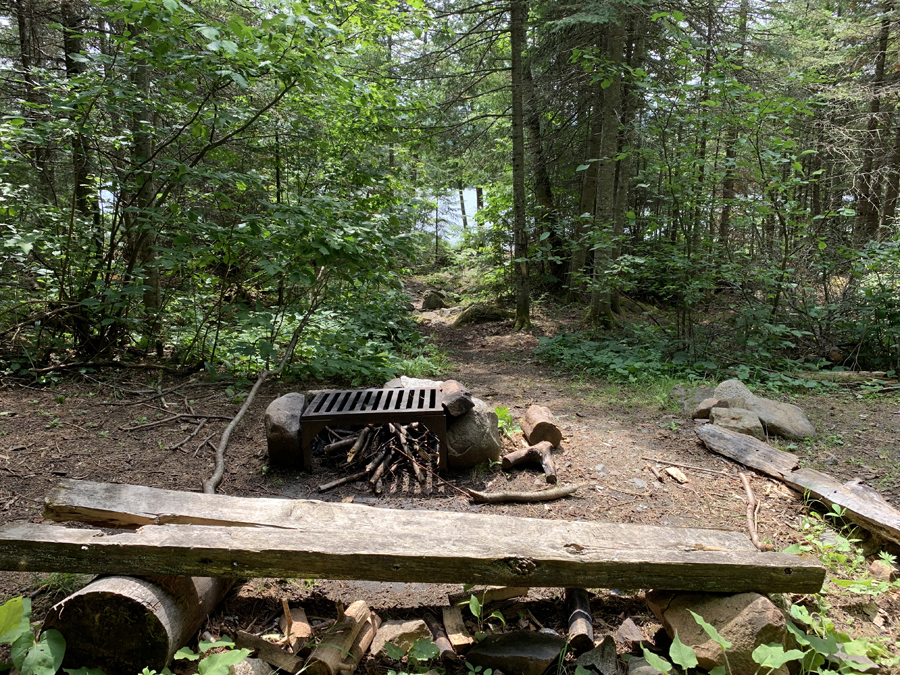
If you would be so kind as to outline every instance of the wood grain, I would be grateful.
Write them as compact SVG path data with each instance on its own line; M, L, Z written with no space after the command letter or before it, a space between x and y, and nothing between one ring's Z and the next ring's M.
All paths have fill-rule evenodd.
M797 457L793 454L781 451L748 435L742 434L711 424L705 424L696 428L697 435L709 449L746 466L778 479L782 479L800 466Z

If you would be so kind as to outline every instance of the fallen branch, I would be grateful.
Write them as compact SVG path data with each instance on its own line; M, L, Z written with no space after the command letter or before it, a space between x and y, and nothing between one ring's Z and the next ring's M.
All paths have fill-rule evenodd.
M527 448L511 452L502 457L502 469L506 470L523 464L538 463L540 464L545 475L547 483L557 484L557 476L554 462L552 456L552 450L553 444L549 441L542 441Z
M208 420L203 418L198 425L193 432L192 432L181 441L175 444L170 445L165 449L169 450L173 450L178 449L185 444L194 438L200 431L204 427Z
M228 420L233 419L227 416L185 413L178 413L168 418L151 422L135 425L128 427L119 427L118 430L123 431L130 431L149 428L165 424L182 419L217 419Z
M464 489L472 503L486 503L519 502L523 503L551 501L573 494L577 491L578 485L572 486L562 486L540 491L527 492L511 491L502 491L494 493L479 492L469 489Z
M756 513L758 508L758 504L750 485L749 476L742 472L739 475L746 492L748 500L746 513L751 541L758 550L763 551L771 551L775 549L771 544L761 544L759 540L756 518Z
M734 475L726 472L690 465L678 463L656 458L643 457L641 458L647 461L656 462L667 465L677 467L693 470L729 477L734 477Z
M359 472L342 477L328 483L320 485L318 488L318 492L323 492L345 484L358 481L364 479L369 473L365 471Z

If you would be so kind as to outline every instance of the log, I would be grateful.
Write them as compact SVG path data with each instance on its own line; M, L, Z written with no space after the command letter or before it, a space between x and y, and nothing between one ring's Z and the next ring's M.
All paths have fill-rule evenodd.
M878 537L895 544L900 544L900 512L886 501L878 492L856 480L842 484L830 476L811 469L801 469L788 474L783 481L798 491L821 501L827 506L837 505L847 510L844 517Z
M574 494L579 486L561 486L534 492L502 491L492 493L482 492L466 489L471 502L478 503L524 502L525 503L550 501Z
M460 417L473 408L475 404L472 396L468 389L455 380L448 380L443 382L441 386L442 396L442 403L446 413L453 417Z
M459 658L450 641L443 625L439 622L435 616L430 613L426 612L424 616L424 620L432 635L433 640L439 651L439 659L442 661L455 661Z
M449 640L457 654L464 654L473 645L474 641L473 637L468 633L462 616L462 612L460 606L442 607L442 615L444 627Z
M290 673L301 672L304 665L304 659L291 654L261 637L250 634L244 631L238 631L234 639L236 647L250 650L256 653L257 657L281 672Z
M536 445L543 441L549 441L555 448L562 442L562 433L558 426L557 421L550 409L544 406L532 405L528 409L521 423L523 434L530 445Z
M696 433L708 449L767 475L781 479L799 467L797 456L779 450L750 436L742 434L711 424L705 424L695 429Z
M557 480L556 470L552 456L552 449L553 445L548 441L543 441L535 445L506 454L502 458L502 469L507 470L523 464L539 463L541 466L545 475L547 483L556 484Z
M365 471L361 471L356 473L344 476L327 483L318 486L317 490L321 493L339 486L364 479L369 474Z
M360 600L353 603L346 608L343 619L329 632L325 640L314 648L307 662L305 673L312 675L335 675L345 669L344 660L349 654L363 626L370 617L371 612L365 601Z
M136 673L147 667L160 671L169 664L176 651L186 644L206 620L209 614L232 586L232 580L214 578L109 576L98 579L51 607L41 630L56 629L65 637L67 645L63 664L65 668L99 668L108 673Z
M362 435L361 432L360 434L342 439L329 444L324 447L324 452L327 454L332 454L351 447L355 444Z
M352 673L358 665L369 648L382 623L382 619L374 612L371 612L369 618L365 621L350 650L349 655L345 658L346 670Z
M366 426L362 431L350 449L347 456L346 463L351 464L355 459L358 453L363 450L369 440L374 428L370 426Z
M588 594L586 590L579 588L567 588L565 592L568 616L568 635L569 647L578 655L593 648L594 644L592 618Z
M65 479L47 498L44 514L46 519L71 520L130 528L155 523L196 523L207 527L163 526L105 536L90 530L71 530L46 524L8 525L0 529L0 569L42 571L164 573L204 576L289 577L447 583L472 583L517 586L624 587L676 590L756 590L773 582L782 587L821 585L825 570L817 563L784 553L758 553L744 532L617 523L561 521L471 513L376 509L361 505L267 498L245 498ZM90 552L95 547L116 556L108 559ZM53 550L68 551L66 559L56 558ZM67 569L66 564L77 561L80 569ZM647 561L646 574L639 566L639 560ZM164 543L169 548L156 550L155 543ZM628 575L616 582L617 572Z

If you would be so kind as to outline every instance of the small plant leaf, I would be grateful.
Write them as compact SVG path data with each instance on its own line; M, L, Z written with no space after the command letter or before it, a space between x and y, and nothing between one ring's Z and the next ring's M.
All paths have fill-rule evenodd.
M201 660L198 666L198 671L199 675L229 675L231 666L235 665L246 659L252 651L245 649L235 649L229 651L213 654Z
M591 673L593 672L586 669L582 666L578 665L576 667L574 675L594 675Z
M30 613L30 599L26 599L21 597L15 597L0 606L0 644L12 644L25 630L29 630L30 626L28 621Z
M469 601L469 608L473 616L480 618L482 609L482 606L478 599L476 595L471 595Z
M672 668L671 663L651 652L642 646L642 648L645 660L660 673L666 674L670 672Z
M713 668L713 669L709 671L709 675L728 675L727 669L723 666L717 666Z
M803 659L804 653L799 650L792 650L786 651L782 645L775 643L771 643L767 645L760 645L752 652L751 656L754 661L764 668L775 670L779 668L789 661Z
M694 668L699 664L693 648L684 644L680 639L676 630L676 633L669 651L670 657L673 663L685 669Z
M183 647L177 651L174 655L173 659L182 659L191 661L195 661L199 659L201 654L196 653L188 647Z
M63 669L67 675L106 675L103 670L97 668L93 668L83 667L78 669Z
M27 653L20 668L22 675L55 675L61 666L65 651L66 643L62 634L53 628L41 634L40 638Z
M688 610L696 621L711 639L715 642L724 650L726 650L732 647L732 643L724 639L719 633L716 628L704 620L701 616L690 610Z
M218 640L214 641L199 641L198 646L201 653L205 653L211 649L219 647L224 647L231 648L235 647L235 644L229 636L225 635Z
M410 648L409 652L409 656L419 661L426 661L439 657L440 651L433 641L424 638L420 638L415 641Z
M389 642L385 642L384 649L387 656L393 660L399 660L403 658L406 654L404 650L398 646Z

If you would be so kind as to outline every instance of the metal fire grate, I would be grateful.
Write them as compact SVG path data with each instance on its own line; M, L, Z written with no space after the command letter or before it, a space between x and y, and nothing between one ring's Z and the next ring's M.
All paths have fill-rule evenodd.
M325 427L339 423L353 425L382 424L391 422L401 424L419 422L435 434L439 441L439 466L442 470L446 465L446 420L443 409L441 392L438 388L418 387L410 388L347 390L318 392L303 412L301 424L301 442L305 469L310 471L312 463L310 443Z

